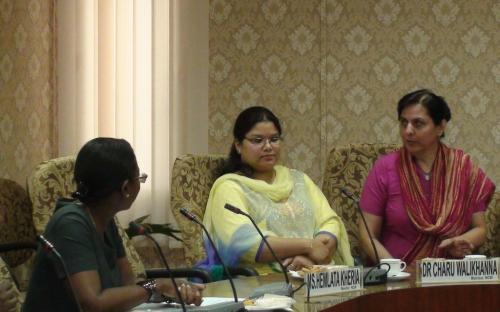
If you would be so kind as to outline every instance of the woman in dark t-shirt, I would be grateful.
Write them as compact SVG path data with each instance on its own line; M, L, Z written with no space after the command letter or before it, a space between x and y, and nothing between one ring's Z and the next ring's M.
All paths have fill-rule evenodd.
M52 243L64 260L69 276L68 280L60 263L53 254L39 250L36 257L34 269L22 311L77 311L79 303L83 311L125 311L147 301L153 296L175 296L176 292L171 281L167 279L146 280L136 283L134 275L125 254L124 248L114 220L115 215L120 211L129 209L140 191L140 183L146 182L147 174L140 174L135 155L129 143L123 139L105 138L96 138L84 145L77 156L74 173L77 189L73 196L77 200L56 210L45 230L44 237ZM179 290L185 302L200 305L203 285L182 283ZM78 303L76 303L68 289L70 284Z

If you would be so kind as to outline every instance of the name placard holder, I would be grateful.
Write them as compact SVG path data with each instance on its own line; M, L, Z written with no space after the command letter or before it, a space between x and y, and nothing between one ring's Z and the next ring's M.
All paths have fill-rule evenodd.
M316 296L327 295L343 292L359 290L363 289L363 274L361 265L355 267L333 268L326 271L307 273L304 278L307 286L306 296L307 298Z
M476 258L478 259L473 258L469 259L425 259L417 261L417 281L423 284L428 283L449 283L492 282L496 282L500 281L499 275L500 265L500 258Z

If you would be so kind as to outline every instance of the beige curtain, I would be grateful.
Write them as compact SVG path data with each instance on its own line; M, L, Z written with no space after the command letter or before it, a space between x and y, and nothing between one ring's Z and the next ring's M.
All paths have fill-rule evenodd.
M206 130L208 122L208 1L128 0L66 0L58 2L58 59L59 155L75 154L84 143L93 137L102 136L126 138L135 149L141 171L151 175L147 183L142 185L141 192L132 209L118 215L123 223L150 213L152 222L173 222L169 208L169 195L170 173L175 157L185 153L206 153L208 136ZM200 66L191 67L198 62Z

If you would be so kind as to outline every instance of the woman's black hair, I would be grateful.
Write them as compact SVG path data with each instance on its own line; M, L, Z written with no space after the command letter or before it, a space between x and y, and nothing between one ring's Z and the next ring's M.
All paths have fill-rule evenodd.
M228 158L222 170L222 174L238 172L248 177L253 176L253 169L248 165L242 162L241 155L236 151L235 142L242 142L247 134L257 123L265 121L272 122L278 131L278 132L281 137L282 131L279 119L273 114L271 110L261 106L253 106L242 111L238 116L234 124L233 133L234 142L232 143Z
M398 117L398 121L401 117L401 113L405 108L413 105L420 104L425 107L429 115L432 119L434 124L437 125L441 124L442 120L446 120L447 121L451 120L451 112L449 107L447 103L444 98L435 94L431 91L427 89L421 89L416 91L409 93L404 96L399 100L397 109Z
M71 195L85 204L94 203L108 196L115 191L120 190L123 182L128 179L133 179L137 173L137 161L133 150L130 144L124 139L108 138L101 137L93 139L88 142L80 149L75 162L74 177L77 186L77 190Z

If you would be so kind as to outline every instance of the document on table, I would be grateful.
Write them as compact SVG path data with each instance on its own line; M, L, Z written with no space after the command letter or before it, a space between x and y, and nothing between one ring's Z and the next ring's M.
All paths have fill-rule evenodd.
M160 303L145 303L138 306L130 311L138 312L143 311L143 312L150 311L161 311L163 310L168 311L168 308L181 308L180 304ZM201 306L208 306L219 303L233 301L235 298L213 297L204 297ZM244 300L244 298L239 298L240 302ZM191 307L195 307L194 305Z

